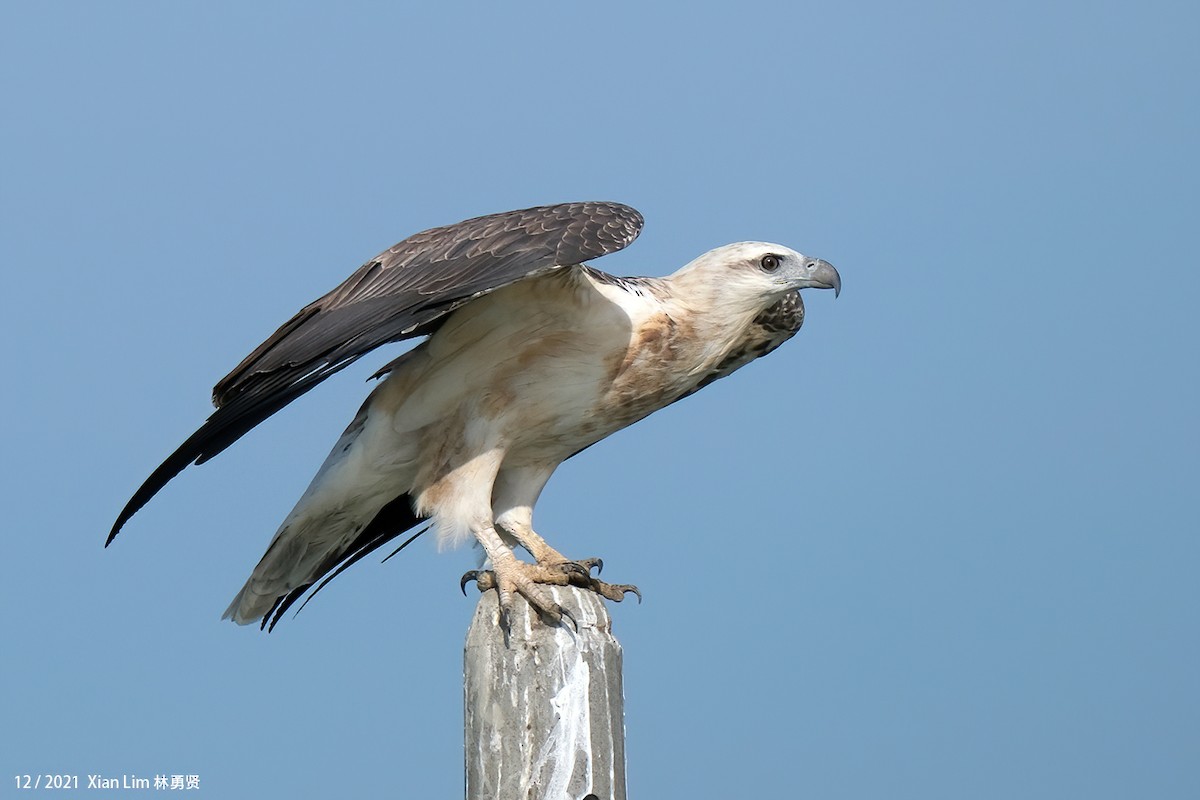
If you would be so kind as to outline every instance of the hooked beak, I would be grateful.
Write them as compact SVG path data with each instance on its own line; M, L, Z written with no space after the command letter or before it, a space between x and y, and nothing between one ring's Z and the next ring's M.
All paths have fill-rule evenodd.
M834 289L836 298L840 293L841 284L840 275L832 265L822 259L812 259L805 264L806 277L800 286L824 289Z

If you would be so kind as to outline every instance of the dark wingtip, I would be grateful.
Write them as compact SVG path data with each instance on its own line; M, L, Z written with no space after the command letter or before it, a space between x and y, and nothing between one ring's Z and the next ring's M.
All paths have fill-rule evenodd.
M190 465L217 454L240 436L245 430L236 430L232 436L224 434L225 420L218 413L213 415L150 474L128 501L118 516L105 543L106 548L116 537L124 525L168 483ZM223 440L213 441L218 434L224 435Z
M189 461L178 467L173 462L179 454L178 450L148 478L125 505L114 523L105 541L104 547L107 548L115 539L125 524L172 478L184 469Z
M297 387L292 387L279 398L275 397L260 401L248 397L244 402L234 402L217 410L186 440L151 473L128 501L118 516L105 543L105 548L114 540L124 524L152 499L162 488L191 464L200 464L216 456L260 422L311 387L302 383Z
M122 509L111 529L104 546L106 548L113 542L124 525L130 519L168 482L182 471L192 460L185 455L181 458L181 451L177 451L152 473Z

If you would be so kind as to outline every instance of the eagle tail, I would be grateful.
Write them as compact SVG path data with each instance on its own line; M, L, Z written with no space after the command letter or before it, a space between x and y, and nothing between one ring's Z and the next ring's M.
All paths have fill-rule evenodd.
M301 606L346 569L419 524L421 520L413 511L411 495L403 494L384 505L369 522L342 546L336 546L314 565L306 563L317 527L338 526L338 521L327 518L318 518L297 523L285 524L245 584L234 598L222 617L243 625L258 621L263 629L272 630L289 608L308 592L308 597ZM320 530L319 538L334 542L339 538L335 530ZM397 549L402 549L427 529L422 527Z

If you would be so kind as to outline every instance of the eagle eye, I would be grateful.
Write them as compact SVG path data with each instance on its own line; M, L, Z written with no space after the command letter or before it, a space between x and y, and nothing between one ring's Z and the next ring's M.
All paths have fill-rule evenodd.
M772 272L778 269L780 265L780 259L777 255L771 254L763 256L760 262L761 268L765 271Z

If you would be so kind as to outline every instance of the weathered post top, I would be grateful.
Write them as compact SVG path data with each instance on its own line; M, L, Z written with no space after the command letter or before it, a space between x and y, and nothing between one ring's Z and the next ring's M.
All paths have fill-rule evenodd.
M621 646L611 634L611 622L603 599L592 591L569 587L547 587L556 601L574 617L577 628L566 619L560 626L548 625L521 599L513 604L508 634L499 626L497 592L483 592L467 635L464 660L466 800L583 800L593 795L598 800L622 800L626 798Z

